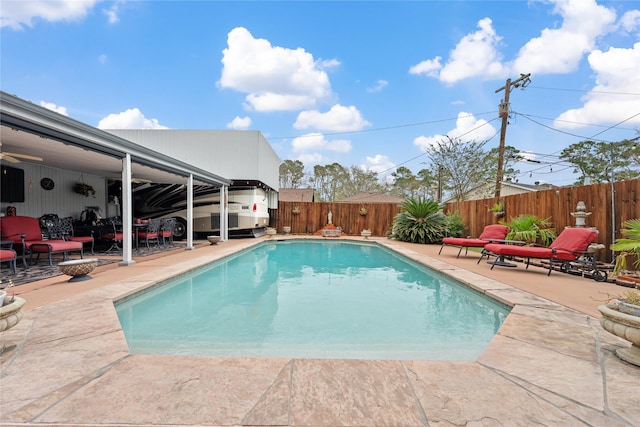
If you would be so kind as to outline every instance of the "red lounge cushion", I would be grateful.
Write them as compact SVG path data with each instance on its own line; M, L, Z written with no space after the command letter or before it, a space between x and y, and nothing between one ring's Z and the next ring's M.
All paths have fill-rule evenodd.
M81 242L93 242L94 240L95 239L91 236L70 236L69 238L68 236L68 241Z
M443 244L455 246L470 247L484 247L488 243L487 241L473 238L463 238L447 237L442 240Z
M0 249L0 260L3 261L7 261L11 260L16 259L16 254L14 251L5 249Z
M11 240L15 243L21 243L21 234L26 234L25 240L35 240L39 241L42 240L42 235L38 219L36 218L25 216L8 216L0 218L0 233L3 237L3 239Z
M42 252L46 253L50 251L53 252L62 252L67 251L82 250L82 242L73 242L61 240L48 240L46 241L37 241L27 242L28 248L33 252L39 253Z
M549 246L551 248L560 248L572 251L586 251L589 245L597 239L598 234L595 230L588 228L565 228Z
M596 240L598 233L592 229L582 228L565 228L551 244L548 248L497 244L493 243L487 244L484 249L497 255L518 256L525 258L552 259L571 261L575 260L579 254L575 253L585 251L590 243Z
M485 227L483 231L479 237L479 239L483 239L487 240L491 239L498 240L504 240L510 229L507 226L499 224L494 224Z

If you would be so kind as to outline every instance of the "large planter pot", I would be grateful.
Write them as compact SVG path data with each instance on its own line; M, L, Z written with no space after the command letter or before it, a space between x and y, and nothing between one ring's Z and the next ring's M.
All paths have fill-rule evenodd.
M23 314L21 310L25 303L25 299L18 297L13 297L13 302L0 307L0 333L16 325L22 318Z
M618 311L614 305L599 305L598 309L602 315L600 322L601 326L608 332L632 343L631 348L620 348L616 350L616 354L620 359L640 367L640 317Z

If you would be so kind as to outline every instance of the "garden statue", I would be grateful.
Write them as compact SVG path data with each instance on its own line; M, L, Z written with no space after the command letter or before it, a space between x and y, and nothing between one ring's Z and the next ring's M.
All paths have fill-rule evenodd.
M586 206L584 202L583 201L579 201L576 208L577 212L571 212L570 214L576 218L576 227L585 227L586 223L586 217L590 216L593 213L589 212L585 212L586 210Z

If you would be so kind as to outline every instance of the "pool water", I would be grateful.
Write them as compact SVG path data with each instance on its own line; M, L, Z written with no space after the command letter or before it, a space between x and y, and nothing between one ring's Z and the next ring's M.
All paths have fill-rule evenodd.
M251 249L213 263L116 304L116 309L131 352L146 354L174 354L238 357L260 357L419 360L475 360L495 334L508 314L508 308L465 287L442 275L374 243L316 240L289 240L262 243Z

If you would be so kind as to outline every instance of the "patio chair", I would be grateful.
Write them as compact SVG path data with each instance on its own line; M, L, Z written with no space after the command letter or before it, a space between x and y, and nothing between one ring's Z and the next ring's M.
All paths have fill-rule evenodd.
M173 235L176 225L176 218L165 218L162 222L159 232L159 236L162 240L163 245L166 245L168 241L168 243L173 246L174 242L173 239Z
M148 225L137 233L137 239L144 239L147 248L150 249L149 242L151 240L155 240L157 245L159 246L160 227L162 222L162 219L152 219L146 224Z
M569 227L564 229L548 247L528 246L508 245L493 243L488 243L484 248L488 253L497 257L496 261L490 262L492 270L497 265L503 265L504 256L526 258L527 270L531 259L548 260L549 268L547 275L550 275L554 265L560 263L560 271L568 271L575 263L588 268L592 271L594 280L599 281L605 281L607 277L606 272L599 270L595 258L595 254L586 250L598 237L598 232L590 228L573 228Z
M17 274L17 269L16 264L17 258L17 254L14 249L8 248L0 248L0 262L7 262L12 270L13 274Z
M462 249L465 249L465 256L467 255L469 246L470 247L484 248L489 243L493 241L503 241L509 231L509 227L499 224L493 224L485 227L479 237L475 238L471 237L464 238L452 237L444 237L439 253L440 254L445 246L454 246L459 248L457 258L460 256Z
M107 218L98 220L96 224L96 228L98 232L98 239L104 241L111 243L110 248L105 252L118 251L122 249L119 245L123 240L123 233L117 230L116 225L114 220Z
M56 238L60 238L66 241L70 241L81 242L83 245L87 243L91 243L91 254L94 255L94 248L95 240L93 236L93 231L90 229L90 236L76 236L71 218L57 218L47 221L46 225L49 236L55 236Z
M30 254L30 260L29 264L33 264L33 255L37 254L38 260L41 253L46 253L48 257L48 261L50 266L52 265L52 253L63 253L63 260L66 260L68 252L75 251L80 251L80 258L83 258L83 245L79 242L72 242L61 239L44 239L38 218L23 216L8 216L0 219L0 234L3 240L11 240L14 248L22 252L23 265L27 267L26 254Z

